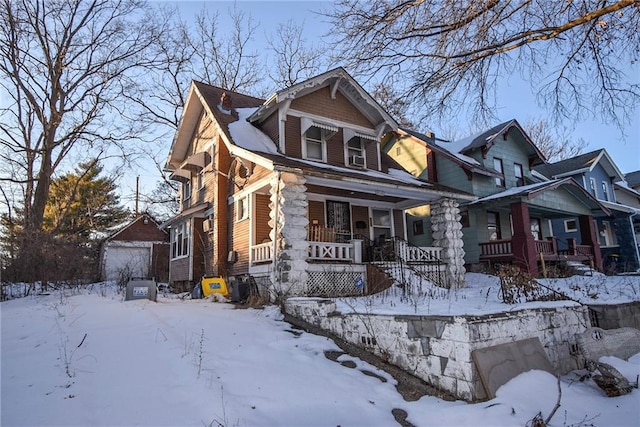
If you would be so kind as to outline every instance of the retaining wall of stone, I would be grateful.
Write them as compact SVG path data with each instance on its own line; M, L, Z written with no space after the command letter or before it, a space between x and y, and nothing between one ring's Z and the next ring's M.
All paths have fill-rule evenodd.
M285 304L285 311L290 315L301 319L362 348L366 349L423 380L464 400L473 401L487 398L471 356L473 350L530 338L538 337L554 367L562 374L581 367L577 355L576 335L583 332L590 326L587 308L576 305L550 308L529 309L481 316L444 316L388 315L341 313L336 310L336 304L329 299L313 298L289 298Z

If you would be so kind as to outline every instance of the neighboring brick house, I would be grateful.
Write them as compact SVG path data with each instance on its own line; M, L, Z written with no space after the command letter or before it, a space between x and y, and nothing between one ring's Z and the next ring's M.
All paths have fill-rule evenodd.
M190 286L204 276L219 275L231 279L251 276L263 287L274 293L301 295L349 294L364 286L375 272L370 263L372 253L388 240L407 238L403 209L428 203L439 206L438 221L452 233L441 233L436 245L442 248L442 259L446 265L447 285L459 286L464 282L458 216L458 200L474 200L473 195L416 179L380 151L380 139L384 133L397 130L397 124L363 88L341 67L274 93L267 101L196 82L190 88L180 125L171 148L166 167L172 179L182 181L180 213L170 221L171 244L170 281L176 285Z
M637 217L637 208L632 206L635 191L624 183L625 178L605 149L599 149L551 164L546 164L536 167L537 172L550 179L570 177L574 179L611 212L607 215L602 214L595 217L597 236L604 262L604 270L613 272L634 271L640 268L640 257L636 235L634 231L634 217ZM568 227L567 223L575 223L576 219L566 219L562 221L553 221L554 232L560 243L572 238L580 238L581 230ZM630 206L617 198L631 197Z
M385 151L414 175L476 195L478 199L461 205L465 259L467 265L513 262L534 275L539 274L539 263L563 261L592 261L601 268L601 257L592 216L610 212L572 179L566 178L542 182L536 178L532 169L546 160L516 120L510 120L488 130L454 142L439 140L432 134L427 135L404 129L388 135L382 146ZM420 241L420 245L428 245L431 236L427 225L431 219L428 205L420 208L407 211L408 228L415 232L408 239L413 242ZM582 230L582 240L573 240L567 250L561 250L551 228L551 219L574 219L575 227Z
M101 254L100 259L102 280L111 280L126 281L130 277L153 277L160 282L168 282L169 234L161 228L154 218L144 212L106 238L101 247Z

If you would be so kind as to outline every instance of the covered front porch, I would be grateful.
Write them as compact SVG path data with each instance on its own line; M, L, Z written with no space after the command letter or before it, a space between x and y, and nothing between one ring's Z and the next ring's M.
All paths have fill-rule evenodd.
M377 263L399 261L418 264L432 261L462 269L455 273L450 269L442 273L449 276L447 283L453 286L461 286L460 278L464 273L461 234L445 233L442 229L460 230L457 194L440 191L426 191L416 185L403 188L381 184L375 188L372 184L345 180L331 180L291 173L279 173L277 179L252 194L255 213L251 217L251 237L249 246L248 273L255 277L268 277L272 285L280 287L288 286L293 294L301 295L324 294L327 286L360 291L367 288L373 265ZM441 207L435 223L440 223L440 240L434 239L434 247L415 247L406 242L405 208L426 203Z
M503 196L498 195L477 200L469 206L477 218L483 218L486 222L479 221L478 233L479 259L481 263L513 263L534 276L538 276L546 264L573 261L586 264L601 271L603 267L594 216L608 211L572 180L564 181L534 184L520 189L513 189ZM555 236L553 224L558 223L578 230L580 239L567 237L561 238Z

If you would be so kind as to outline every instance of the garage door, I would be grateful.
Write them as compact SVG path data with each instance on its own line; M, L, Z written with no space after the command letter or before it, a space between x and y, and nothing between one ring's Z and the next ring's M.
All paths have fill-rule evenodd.
M149 272L150 258L150 248L142 247L127 247L109 246L106 252L105 266L104 271L105 275L104 280L118 280L125 277L147 277Z

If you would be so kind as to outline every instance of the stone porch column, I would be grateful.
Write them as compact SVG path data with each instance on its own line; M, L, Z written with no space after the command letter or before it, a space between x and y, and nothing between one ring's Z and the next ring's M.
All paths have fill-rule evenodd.
M578 217L581 240L581 244L586 245L590 245L593 247L594 257L594 267L599 271L603 271L603 262L596 228L593 216L589 215L583 215Z
M530 218L527 204L523 202L516 202L511 204L511 211L513 228L512 245L512 249L515 265L527 272L534 277L538 277L538 261L533 234L531 232Z
M450 288L459 288L465 286L464 275L466 271L464 265L464 257L465 253L463 247L461 217L459 209L459 205L456 200L446 198L431 204L431 222L433 245L442 248L442 259L446 264L446 269L445 273Z
M307 270L308 245L307 238L307 227L308 223L307 212L306 180L300 175L287 172L279 172L272 183L270 193L270 219L269 224L271 228L270 237L274 245L274 270L271 277L273 296L277 299L283 299L289 296L304 295L308 275Z

